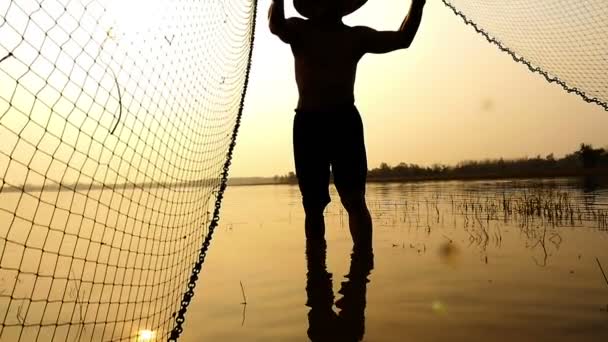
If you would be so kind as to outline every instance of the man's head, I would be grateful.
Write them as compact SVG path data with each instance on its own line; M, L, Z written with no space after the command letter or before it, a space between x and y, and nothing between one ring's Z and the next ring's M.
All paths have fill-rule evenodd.
M330 19L328 20L338 19L355 11L368 1L366 0L294 0L294 6L301 15L310 19Z

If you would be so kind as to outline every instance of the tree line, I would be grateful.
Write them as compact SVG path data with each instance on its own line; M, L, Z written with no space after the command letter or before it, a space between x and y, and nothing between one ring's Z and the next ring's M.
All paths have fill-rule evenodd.
M577 151L567 154L561 158L556 158L553 153L543 157L539 155L531 158L506 159L502 158L497 159L475 160L464 161L455 165L435 164L431 166L423 166L416 164L403 162L393 166L381 162L379 167L368 170L368 181L377 181L419 180L430 179L469 179L492 178L544 177L567 176L574 176L582 174L608 172L608 151L604 148L595 148L591 145L582 143ZM291 172L282 176L275 175L273 179L275 183L296 184L297 180L295 172Z

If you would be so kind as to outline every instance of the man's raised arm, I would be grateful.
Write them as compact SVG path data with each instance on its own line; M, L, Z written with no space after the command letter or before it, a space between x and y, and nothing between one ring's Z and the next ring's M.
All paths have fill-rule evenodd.
M397 31L379 31L366 27L357 27L363 53L383 53L390 52L395 50L408 48L414 39L420 25L423 9L425 4L425 0L413 0L408 14Z
M297 30L297 24L303 19L297 18L292 18L286 19L284 9L284 0L272 0L268 15L269 21L269 27L271 32L279 37L283 42L287 43L291 43L295 38Z

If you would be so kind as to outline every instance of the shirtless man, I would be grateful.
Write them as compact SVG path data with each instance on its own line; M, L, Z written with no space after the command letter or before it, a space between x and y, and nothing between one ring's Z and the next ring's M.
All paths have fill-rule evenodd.
M305 211L305 230L307 238L324 239L325 228L323 214L324 209L330 201L329 193L330 165L341 201L349 215L349 226L355 249L371 250L372 236L372 220L365 201L365 189L367 165L361 118L355 106L354 91L357 64L365 53L384 53L410 47L420 24L425 0L413 0L408 14L397 31L379 31L363 26L349 27L342 22L342 17L359 8L366 0L294 0L296 9L309 19L295 18L285 18L283 0L273 0L269 12L270 31L291 47L295 60L295 73L299 94L293 129L293 142L296 173Z

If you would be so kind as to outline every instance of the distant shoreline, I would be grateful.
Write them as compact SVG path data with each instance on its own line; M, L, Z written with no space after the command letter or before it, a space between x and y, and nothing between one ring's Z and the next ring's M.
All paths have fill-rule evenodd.
M401 177L368 177L367 183L403 183L433 181L464 181L487 180L530 179L553 178L592 177L608 177L608 168L581 169L559 170L550 170L535 172L525 172L493 173L462 175L429 175ZM291 181L276 181L271 177L236 177L228 179L228 186L235 186L276 185L297 185L297 182Z

